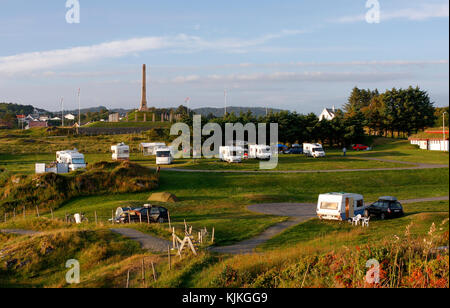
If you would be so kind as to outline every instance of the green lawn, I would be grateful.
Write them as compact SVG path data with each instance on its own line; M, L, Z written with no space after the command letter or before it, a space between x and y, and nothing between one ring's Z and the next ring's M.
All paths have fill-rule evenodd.
M405 140L387 139L379 139L377 140L380 145L375 145L373 151L354 152L354 151L349 152L349 156L364 156L384 159L408 162L417 163L442 164L449 165L449 153L445 152L421 150L417 146L411 145L409 141Z
M261 174L255 175L231 174L162 172L159 191L167 191L173 193L180 199L179 203L166 205L170 211L174 225L181 227L184 219L197 228L206 227L210 229L215 226L217 243L223 245L239 241L257 235L270 226L283 220L283 218L255 214L245 209L247 205L259 203L284 202L316 202L318 194L334 191L345 191L363 194L366 200L374 200L383 195L393 195L401 199L407 199L448 195L449 175L447 169L432 169L428 170L375 171L360 173L347 172L332 174L315 173L311 174ZM68 202L54 213L61 218L67 213L85 212L92 223L95 210L101 220L106 223L111 216L111 211L122 205L133 205L138 206L144 204L150 193L97 196L79 197ZM154 233L155 229L149 228L146 232Z
M400 236L404 234L407 226L411 224L410 234L413 235L425 234L430 228L432 223L436 224L440 233L444 230L448 230L448 221L443 225L441 225L444 220L449 217L449 201L440 201L438 202L429 202L413 204L408 204L404 206L406 216L396 219L391 219L383 221L379 220L373 220L368 228L355 227L346 222L321 221L318 219L312 219L289 229L277 236L271 239L260 247L261 250L270 250L286 248L296 246L302 247L312 246L317 248L322 247L329 249L337 248L343 246L362 245L383 240L388 237Z

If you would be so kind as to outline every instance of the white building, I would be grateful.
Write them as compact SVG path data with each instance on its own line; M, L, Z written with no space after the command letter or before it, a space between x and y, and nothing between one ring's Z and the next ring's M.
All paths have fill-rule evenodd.
M434 151L442 151L449 152L449 132L447 129L445 132L437 130L429 130L419 134L413 136L409 138L411 144L419 146L420 149Z
M75 120L76 117L75 116L71 114L68 114L64 116L65 119L70 120Z
M333 107L332 109L326 108L324 109L319 117L319 121L321 121L325 119L329 121L333 120L336 116L336 110L334 106Z

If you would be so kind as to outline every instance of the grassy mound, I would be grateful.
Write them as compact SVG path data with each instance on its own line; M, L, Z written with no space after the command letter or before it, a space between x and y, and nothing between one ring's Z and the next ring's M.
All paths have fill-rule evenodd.
M71 287L125 287L126 271L133 267L138 267L139 262L143 257L139 244L116 235L107 230L97 230L93 231L81 230L77 231L62 230L45 233L31 237L4 237L0 246L0 254L2 261L0 265L0 287L70 287L65 280L65 275L68 270L65 266L68 259L77 259L80 264L81 284Z
M159 202L163 202L174 203L178 202L178 198L174 195L170 193L166 192L163 192L159 193L154 193L149 197L148 201Z
M23 207L38 206L43 209L57 208L64 202L74 197L92 195L117 193L140 192L150 191L158 187L158 176L151 170L142 166L128 162L100 162L89 166L87 170L75 172L68 175L60 175L51 173L36 175L21 178L15 177L11 177L8 181L3 191L0 201L0 213L5 212L10 212L15 208L23 209Z

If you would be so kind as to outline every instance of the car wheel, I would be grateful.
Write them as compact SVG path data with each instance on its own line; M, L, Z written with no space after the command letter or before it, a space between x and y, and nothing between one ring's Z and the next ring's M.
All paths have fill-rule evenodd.
M384 213L381 213L380 218L381 220L385 220L386 217Z

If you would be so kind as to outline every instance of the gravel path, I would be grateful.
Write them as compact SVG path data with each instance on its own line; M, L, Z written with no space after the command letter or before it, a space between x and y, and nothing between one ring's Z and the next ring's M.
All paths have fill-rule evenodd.
M278 216L286 216L291 218L289 220L275 225L267 229L259 235L253 238L229 246L215 247L210 250L214 252L232 254L249 254L254 252L255 248L262 244L273 237L281 233L287 229L316 216L316 204L298 203L273 203L271 204L258 204L249 206L248 209L253 212Z
M377 168L353 169L345 169L323 170L283 170L285 171L276 170L210 170L183 169L177 168L161 168L161 170L166 171L178 172L193 173L239 173L245 173L249 174L260 173L293 174L304 173L329 173L352 172L386 171L405 170L430 169L449 168L449 165L437 164L433 164L417 163L401 161L383 159L379 158L365 157L350 157L354 159L385 162L407 165L410 167Z
M30 230L14 229L0 229L0 233L12 234L19 235L27 235L31 236L36 235L41 233L39 232Z
M136 241L140 243L142 248L157 252L167 252L167 248L172 245L172 242L149 235L133 229L123 228L119 228L115 229L111 229L112 232L119 234L132 240Z

